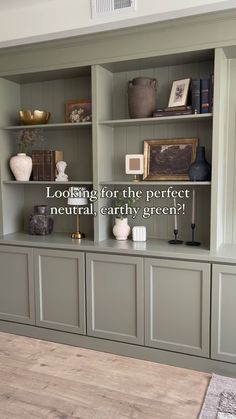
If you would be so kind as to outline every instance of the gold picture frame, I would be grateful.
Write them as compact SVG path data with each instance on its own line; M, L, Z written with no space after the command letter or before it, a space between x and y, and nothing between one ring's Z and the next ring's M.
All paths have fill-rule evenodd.
M148 180L152 181L157 180L177 180L189 180L188 171L189 167L196 157L196 149L198 145L198 138L180 138L178 139L168 139L146 140L144 142L144 171L143 180Z

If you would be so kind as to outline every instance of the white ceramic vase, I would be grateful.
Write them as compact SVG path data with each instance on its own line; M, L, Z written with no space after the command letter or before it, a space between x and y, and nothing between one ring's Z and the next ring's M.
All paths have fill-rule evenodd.
M113 228L113 233L117 240L127 240L131 230L129 225L128 224L128 219L126 218L121 219L119 218L115 218L115 224Z
M18 153L18 154L10 158L10 167L17 181L29 181L32 170L32 161L31 157L27 156L26 153Z

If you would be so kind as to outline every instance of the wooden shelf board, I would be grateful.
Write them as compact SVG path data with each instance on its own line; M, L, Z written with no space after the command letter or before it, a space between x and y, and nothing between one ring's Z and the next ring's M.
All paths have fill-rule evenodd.
M205 114L199 114L195 115L195 114L190 115L176 116L161 117L149 118L126 119L116 120L110 120L100 121L100 125L104 125L112 127L122 127L142 125L147 125L160 124L180 122L190 122L203 121L207 121L212 119L213 115L212 113L209 113Z
M29 129L70 129L88 127L92 126L92 122L84 122L80 123L55 123L49 124L29 125L22 125L10 126L2 127L1 129L5 130L16 131L14 130Z
M141 181L137 182L133 181L104 181L100 182L100 185L128 185L126 186L133 185L131 186L148 185L150 186L155 185L173 185L200 186L207 186L211 185L211 182L204 182L184 181Z
M91 181L80 181L82 180L64 182L50 181L18 181L12 180L10 181L3 181L3 184L20 185L81 185L79 184L87 185L91 185L94 183Z

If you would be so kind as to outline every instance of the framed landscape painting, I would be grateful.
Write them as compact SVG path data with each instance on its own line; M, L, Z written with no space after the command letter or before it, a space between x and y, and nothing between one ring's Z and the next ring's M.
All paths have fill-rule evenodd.
M190 166L196 157L196 149L198 145L198 138L181 138L179 139L169 139L147 140L144 141L144 173L143 180L189 180L188 171Z

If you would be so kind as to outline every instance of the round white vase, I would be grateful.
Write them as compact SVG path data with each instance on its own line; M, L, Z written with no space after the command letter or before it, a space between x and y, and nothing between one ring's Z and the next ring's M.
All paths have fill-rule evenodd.
M113 233L116 239L119 240L127 240L131 230L129 225L128 224L128 219L126 218L121 219L119 218L115 218L115 224L113 228Z
M10 158L10 167L17 181L29 181L32 170L32 161L31 157L27 156L26 153L18 153L18 154Z

